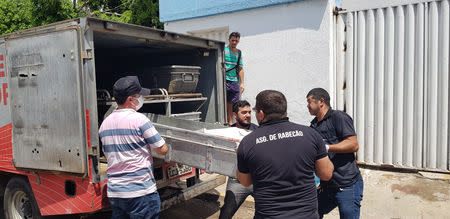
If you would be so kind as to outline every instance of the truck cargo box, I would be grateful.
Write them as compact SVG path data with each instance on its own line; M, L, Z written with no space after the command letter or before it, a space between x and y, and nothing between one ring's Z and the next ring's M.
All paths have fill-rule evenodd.
M224 71L222 67L224 42L206 39L145 27L94 18L78 18L5 35L0 37L0 56L4 58L6 70L4 86L8 88L7 107L1 107L0 128L11 124L11 159L14 163L6 168L24 170L62 172L85 176L91 172L96 176L98 166L89 164L91 158L98 160L101 155L101 143L98 137L98 129L105 116L114 109L114 101L112 97L112 85L118 78L128 75L137 75L143 87L155 89L154 82L146 77L150 69L168 66L167 71L175 75L182 71L182 80L195 82L188 87L175 85L174 90L178 94L170 94L166 89L162 93L146 98L145 103L140 112L157 114L200 121L224 123L225 114ZM198 73L201 68L202 76L198 78Z

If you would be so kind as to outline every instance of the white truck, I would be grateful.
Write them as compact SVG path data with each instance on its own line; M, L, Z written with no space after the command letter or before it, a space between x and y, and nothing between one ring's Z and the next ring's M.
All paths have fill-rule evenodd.
M214 123L225 123L225 106L223 56L224 43L216 41L134 25L92 18L78 18L0 36L0 163L0 194L4 196L4 210L6 218L38 218L49 215L72 214L86 214L107 208L105 163L98 135L98 128L102 121L116 106L110 95L113 83L119 78L126 75L138 75L144 87L152 88L153 94L146 97L141 112L147 114L166 141L170 149L165 157L155 155L154 173L159 189L166 189L174 181L184 180L185 185L166 196L162 191L163 209L177 202L191 198L224 183L223 175L204 182L199 181L199 169L230 176L234 175L236 158L234 150L235 144L231 139L219 138L195 131L202 128L218 128ZM151 71L159 66L181 65L196 66L201 68L197 86L194 92L173 94L167 92L167 88L154 87L156 80ZM181 80L193 80L193 75L183 74Z

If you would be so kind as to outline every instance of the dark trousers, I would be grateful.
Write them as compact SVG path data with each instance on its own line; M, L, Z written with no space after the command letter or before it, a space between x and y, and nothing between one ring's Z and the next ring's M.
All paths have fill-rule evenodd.
M219 219L231 219L238 209L242 204L248 196L253 194L253 186L245 187L236 179L229 177L227 183L226 193L225 195L224 204L220 210L220 212Z
M156 190L155 192L144 196L133 198L109 198L110 203L112 212L112 219L158 219L160 211L161 205L159 194Z
M360 177L355 184L347 187L339 188L329 188L319 187L318 192L318 212L321 219L323 216L331 211L336 207L338 207L340 216L341 219L358 219L360 216L360 211L361 203L363 196L363 181L361 177Z

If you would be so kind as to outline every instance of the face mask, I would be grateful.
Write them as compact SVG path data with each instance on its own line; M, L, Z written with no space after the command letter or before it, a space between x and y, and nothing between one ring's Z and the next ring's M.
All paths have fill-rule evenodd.
M133 104L133 107L134 105L136 109L134 110L138 111L143 105L144 101L142 96L141 95L138 99L137 97L138 102L139 102L137 106Z

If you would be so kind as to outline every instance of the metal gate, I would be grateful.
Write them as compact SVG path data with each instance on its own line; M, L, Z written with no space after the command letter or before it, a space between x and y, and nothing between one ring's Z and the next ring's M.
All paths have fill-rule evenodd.
M441 1L424 1L419 3L353 11L340 11L336 17L335 36L335 55L336 59L335 74L336 87L334 92L336 99L336 108L344 110L354 118L360 147L357 156L358 161L371 164L442 171L446 172L450 171L449 138L449 39L450 21L449 17L449 0Z

